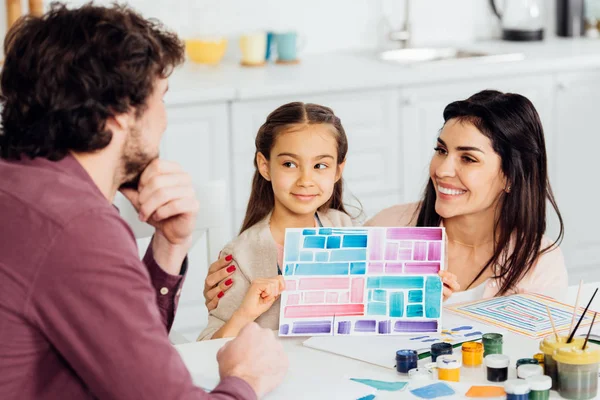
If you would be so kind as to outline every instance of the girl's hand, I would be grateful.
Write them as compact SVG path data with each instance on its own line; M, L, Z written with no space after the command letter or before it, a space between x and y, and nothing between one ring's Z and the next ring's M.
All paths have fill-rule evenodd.
M233 284L233 279L229 277L235 272L236 267L233 263L233 259L232 255L227 255L212 263L208 271L203 292L206 306L209 312L216 308L220 299L224 295L227 290L231 288Z
M253 321L269 309L279 296L281 292L285 290L285 282L283 276L279 276L275 278L257 279L253 281L243 301L236 313L245 319Z
M442 280L443 284L443 293L444 301L451 297L454 292L460 291L460 286L457 280L456 275L448 271L440 270L438 274Z

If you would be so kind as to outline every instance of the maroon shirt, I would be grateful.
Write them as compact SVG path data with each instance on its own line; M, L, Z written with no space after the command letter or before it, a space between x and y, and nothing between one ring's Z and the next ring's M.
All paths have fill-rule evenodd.
M149 248L142 263L139 258L133 233L74 157L68 156L59 163L41 159L8 162L0 159L0 396L3 400L52 399L256 399L255 393L246 382L238 378L227 378L209 395L193 385L191 378L178 353L168 341L168 330L172 323L183 277L169 275L158 266Z

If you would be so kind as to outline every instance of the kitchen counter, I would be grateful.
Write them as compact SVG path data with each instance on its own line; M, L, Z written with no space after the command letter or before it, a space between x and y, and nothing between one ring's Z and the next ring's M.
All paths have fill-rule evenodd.
M463 49L496 53L522 53L525 59L513 61L483 61L476 58L423 63L406 66L379 60L377 51L351 52L304 56L298 65L278 65L270 62L266 67L248 68L241 67L237 62L225 60L218 66L204 66L189 62L175 71L170 80L170 89L167 99L167 104L174 105L189 103L248 100L297 94L320 93L396 86L401 87L466 79L556 72L600 68L600 39L564 39L554 38L541 42L518 43L512 42L488 41L456 47Z

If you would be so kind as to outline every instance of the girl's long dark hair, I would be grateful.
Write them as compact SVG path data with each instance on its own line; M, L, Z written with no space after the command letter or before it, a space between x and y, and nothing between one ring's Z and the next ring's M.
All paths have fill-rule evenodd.
M260 127L255 140L255 146L256 150L254 158L255 173L253 179L251 192L243 224L240 230L240 234L266 217L272 210L274 206L274 195L271 182L266 180L259 172L256 157L259 152L268 160L278 135L284 132L293 125L302 124L329 124L335 128L337 145L337 161L338 165L345 161L348 148L347 137L339 119L330 108L321 105L298 102L293 102L281 106L269 114L264 124ZM335 209L348 214L342 201L343 181L341 177L335 184L331 198L318 209L325 212L329 209Z
M500 278L502 283L498 295L503 295L510 291L531 269L539 256L559 245L564 235L564 225L549 182L547 167L547 159L543 129L539 116L532 103L522 95L486 90L476 94L465 100L453 102L446 107L443 113L445 123L452 119L472 124L491 141L493 149L501 157L501 167L510 188L509 193L503 192L494 223L495 238L494 253L471 283L469 287L483 274L488 267L492 266L496 278ZM435 210L436 194L432 180L428 180L417 219L417 226L439 226L442 220ZM542 249L541 245L543 236L546 230L546 200L550 203L558 217L560 228L559 235L551 245Z

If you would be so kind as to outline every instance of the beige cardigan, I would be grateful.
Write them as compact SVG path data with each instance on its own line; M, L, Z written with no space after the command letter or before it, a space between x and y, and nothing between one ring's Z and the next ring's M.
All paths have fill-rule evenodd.
M209 313L208 324L198 337L197 341L211 339L214 333L222 327L232 316L241 304L249 288L252 281L258 278L269 278L278 276L277 265L277 247L270 230L269 223L271 214L245 231L232 241L221 251L221 255L234 255L232 264L236 266L236 270L232 276L234 284L219 301L218 307ZM318 217L324 227L336 227L353 226L353 221L348 215L336 210L330 210L325 213L318 212ZM280 300L278 299L271 308L255 320L261 327L276 330L279 326Z
M529 292L541 294L560 300L564 299L566 295L568 286L568 277L563 255L561 250L558 246L550 250L539 256L533 267L525 277L518 283L514 289L514 293L524 293ZM391 207L382 211L366 222L365 226L415 226L418 214L416 213L419 203L411 203ZM489 279L484 289L483 298L490 298L496 296L501 286L499 282L495 279ZM546 237L542 238L542 248L545 248L552 244L552 241Z

